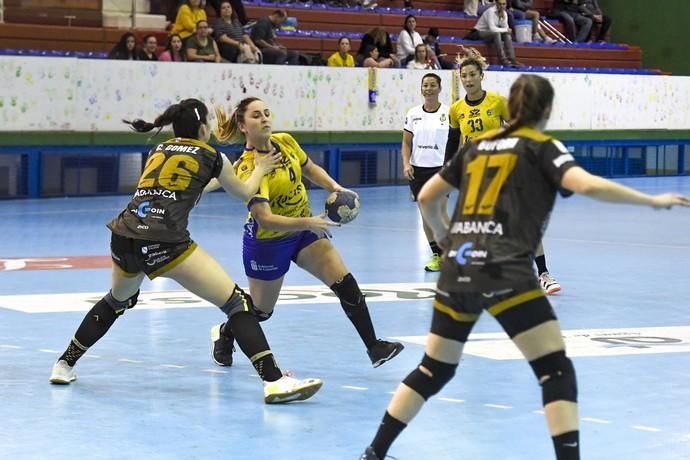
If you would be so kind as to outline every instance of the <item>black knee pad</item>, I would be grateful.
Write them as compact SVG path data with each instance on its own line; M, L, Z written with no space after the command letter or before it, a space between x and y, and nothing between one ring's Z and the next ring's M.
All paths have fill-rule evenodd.
M575 370L571 360L566 356L565 351L558 351L529 362L542 387L543 405L547 404L554 401L564 400L573 402L577 402L577 386Z
M137 290L137 292L129 298L123 301L120 301L114 298L111 290L104 297L105 302L113 309L118 316L122 315L125 311L134 307L137 303L140 290Z
M223 306L219 307L227 316L229 318L238 313L244 311L253 313L256 308L253 303L251 296L241 289L239 286L236 285L230 297Z
M404 379L403 383L421 395L426 400L440 391L453 377L457 368L457 364L449 364L438 361L425 354L419 366ZM421 370L422 367L432 374L430 375L426 372Z
M329 288L336 294L349 317L356 309L366 308L365 297L351 273L347 273L342 279L335 283Z
M274 311L268 312L263 311L257 308L252 301L251 306L251 311L252 313L256 318L258 322L263 322L269 319L270 319L273 314Z

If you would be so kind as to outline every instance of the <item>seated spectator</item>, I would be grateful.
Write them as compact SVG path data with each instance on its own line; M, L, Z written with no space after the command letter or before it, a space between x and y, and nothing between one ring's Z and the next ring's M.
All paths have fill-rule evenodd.
M428 49L428 54L430 58L438 64L436 68L447 69L454 69L454 64L444 59L446 54L442 53L440 47L438 38L440 34L438 27L430 27L427 34L423 39Z
M391 57L385 58L380 56L379 52L377 47L373 45L367 45L364 50L364 58L362 63L362 67L368 67L389 68L395 66L395 61Z
M138 60L139 58L136 49L136 36L131 32L126 32L121 37L119 41L108 54L108 59L127 60Z
M376 47L378 51L379 59L392 59L394 64L392 67L399 67L399 63L393 52L393 47L390 35L384 28L376 26L363 35L358 53L357 52L356 62L358 65L363 66L363 61L368 57L368 53L364 53L369 45Z
M209 29L207 21L201 20L196 25L196 33L186 41L187 61L208 62L221 62L221 56L216 43L209 35Z
M208 1L214 9L216 13L216 17L222 17L222 2L229 1L232 9L241 25L245 26L248 22L248 18L243 4L241 0L210 0Z
M275 37L275 29L285 22L287 18L287 12L283 9L279 9L274 11L268 16L260 18L252 28L250 37L253 42L261 51L263 55L263 62L267 64L282 64L297 65L299 62L299 54L295 51L289 50L278 42Z
M434 61L431 60L428 55L428 48L426 44L420 44L415 47L415 58L406 65L407 69L439 69Z
M184 4L180 6L170 34L177 34L181 36L183 41L186 41L189 37L193 36L196 31L196 26L200 20L207 21L207 16L205 10L200 5L202 0L186 0Z
M579 3L582 0L555 0L550 15L561 20L566 30L565 36L571 41L576 42L586 42L590 34L592 26L592 20L583 14L584 10Z
M221 56L226 60L230 62L251 63L257 63L261 62L261 52L244 30L238 18L233 9L229 0L223 0L221 4L221 14L216 23L214 29L214 37L217 43Z
M416 30L416 17L413 15L407 15L404 22L404 27L401 31L396 42L397 56L401 66L405 66L411 61L415 59L415 50L416 46L423 43L422 37Z
M512 30L508 27L507 0L497 0L494 6L489 8L482 14L472 30L466 38L474 40L479 39L489 44L493 44L498 56L499 62L504 65L522 66L522 64L517 61L512 43ZM505 53L503 48L505 43Z
M334 53L328 58L327 63L328 66L339 67L354 67L355 64L353 56L349 52L351 48L351 44L349 38L345 37L341 37L338 42L338 51Z
M607 34L613 20L608 16L604 15L598 3L598 0L583 0L581 5L584 15L593 21L593 26L596 25L600 28L595 40L598 42L605 42ZM593 28L588 39L589 41L592 37Z
M158 61L187 61L187 58L185 46L181 38L178 34L174 34L169 37L167 45L165 51L161 53L158 57Z
M550 44L557 42L546 34L540 24L540 14L537 10L533 9L533 0L512 0L512 12L515 19L521 20L525 18L531 20L532 24L533 38L532 38L534 42L543 41Z
M466 15L473 16L477 16L478 14L479 0L464 0L464 8L463 10Z
M146 35L143 40L143 44L142 48L138 51L138 59L144 61L157 61L158 57L156 53L157 49L157 39L155 35Z

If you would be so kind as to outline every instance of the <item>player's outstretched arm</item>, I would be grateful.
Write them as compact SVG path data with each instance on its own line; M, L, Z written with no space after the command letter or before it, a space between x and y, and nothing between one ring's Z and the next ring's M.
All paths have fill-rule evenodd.
M263 155L255 159L255 167L246 182L238 178L232 165L228 161L224 162L223 168L218 177L219 184L229 193L247 202L257 191L264 175L274 170L280 163L281 153L272 153L274 154ZM210 183L207 188L211 185Z
M673 206L690 206L690 198L682 195L669 193L657 195L649 195L607 179L589 173L581 167L575 166L566 171L561 181L563 187L576 193L585 195L597 200L602 201L650 206L658 209L663 208L669 209Z

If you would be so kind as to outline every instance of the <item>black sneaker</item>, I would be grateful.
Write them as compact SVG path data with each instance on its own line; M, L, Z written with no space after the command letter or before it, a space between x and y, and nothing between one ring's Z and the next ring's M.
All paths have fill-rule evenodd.
M378 456L374 453L373 447L369 446L370 447L367 447L365 451L360 458L360 460L380 460Z
M371 360L373 367L377 368L397 355L405 348L400 342L390 342L379 339L367 352Z
M231 366L233 362L233 358L232 355L235 350L234 347L234 339L221 334L220 330L223 324L215 325L211 330L212 352L212 358L215 363L220 366Z

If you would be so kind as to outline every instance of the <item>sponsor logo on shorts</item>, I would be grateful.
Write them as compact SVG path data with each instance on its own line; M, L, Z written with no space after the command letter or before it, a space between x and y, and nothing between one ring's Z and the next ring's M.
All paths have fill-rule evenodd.
M258 272L268 272L278 270L278 267L277 267L273 265L264 265L258 264L255 260L251 260L250 263L250 267L253 271Z

